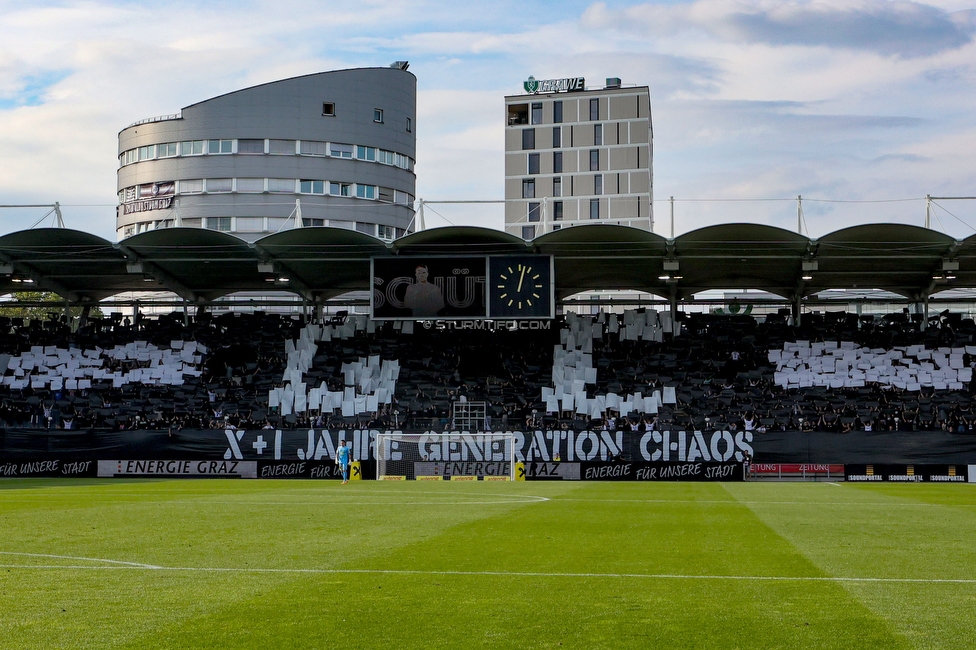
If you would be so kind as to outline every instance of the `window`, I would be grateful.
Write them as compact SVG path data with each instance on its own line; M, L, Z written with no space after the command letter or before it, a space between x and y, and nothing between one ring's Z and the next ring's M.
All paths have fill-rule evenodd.
M322 116L335 116L335 104L331 102L324 102L322 106Z
M599 199L590 199L590 219L595 220L600 218L600 204Z
M543 106L541 102L539 103L532 103L531 108L531 120L532 124L541 124L543 121Z
M539 174L540 162L540 153L529 153L528 156L528 174Z
M330 143L330 154L332 157L353 158L354 145L338 143Z
M170 157L174 157L178 155L178 143L174 142L170 143L167 143L156 145L157 151L157 155L159 158Z
M181 156L200 155L204 154L204 147L205 141L201 140L194 141L185 141L181 143Z
M599 171L599 150L590 150L589 155L589 165L590 171Z
M553 101L553 123L561 123L563 120L563 103L560 99L560 101Z
M336 196L351 196L351 185L346 183L342 183L332 182L330 185L329 194Z
M241 232L262 232L264 229L264 217L237 217L236 222L236 231Z
M523 129L522 132L522 150L530 150L535 148L535 129Z
M221 179L206 179L206 189L208 193L222 193L231 192L233 188L233 179L227 178Z
M394 239L395 235L395 228L392 226L381 225L377 225L377 233L379 238L389 241Z
M562 152L553 152L553 173L563 173L563 156Z
M231 230L231 217L206 217L206 228L209 229L227 232Z
M559 201L553 203L553 220L557 221L561 221L564 217L563 202Z
M524 226L521 228L522 232L522 238L528 240L534 239L536 227L534 226Z
M323 180L300 180L300 192L306 194L325 194L325 185Z
M356 184L356 195L358 198L373 199L376 197L376 186L368 185Z
M594 194L599 195L603 194L603 175L599 174L594 176Z
M561 148L561 127L557 127L552 128L552 148Z
M407 193L400 191L395 191L394 198L394 203L401 205L407 205L412 203L412 197Z
M378 197L379 201L386 203L393 203L394 195L394 191L392 188L384 187L378 187Z
M412 132L412 120L409 116L406 119L406 131L408 132Z
M268 178L268 192L285 193L295 193L295 179L290 179Z
M383 123L384 119L383 111L382 109L374 108L373 115L373 121L376 123Z
M373 235L375 234L375 224L358 222L356 224L356 230L363 233Z
M237 192L242 193L260 193L264 191L264 178L237 178Z
M321 218L307 218L303 217L302 222L302 227L323 227L325 224L325 219Z
M541 204L536 202L529 202L528 205L528 222L539 222L541 219Z
M138 151L139 161L144 160L151 159L155 157L155 146L150 144L149 146L139 147Z
M209 140L208 145L208 154L231 154L233 151L233 140Z
M553 188L552 195L555 197L561 197L561 177L553 177Z
M295 142L294 140L269 139L269 145L268 149L270 154L279 155L293 155L296 153Z
M302 140L300 144L300 151L301 155L321 156L325 156L327 152L327 143L319 141L310 141Z
M238 139L238 148L237 150L238 154L264 154L265 147L263 139Z
M376 159L377 149L373 147L357 146L356 149L356 157L361 160L375 161Z
M590 121L599 121L599 98L591 98L590 101Z
M521 125L529 123L529 104L517 104L509 106L508 111L508 125Z
M204 184L202 179L194 179L192 180L183 180L179 181L179 194L193 194L202 193Z
M603 124L595 124L593 128L594 130L594 145L603 145Z
M523 179L522 184L522 198L535 198L535 179Z

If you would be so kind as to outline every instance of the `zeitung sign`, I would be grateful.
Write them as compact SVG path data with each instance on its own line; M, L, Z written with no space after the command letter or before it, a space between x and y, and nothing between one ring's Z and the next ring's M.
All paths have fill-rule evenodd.
M584 77L537 80L531 75L527 80L522 83L525 91L532 94L541 93L566 92L577 92L585 90L585 81Z

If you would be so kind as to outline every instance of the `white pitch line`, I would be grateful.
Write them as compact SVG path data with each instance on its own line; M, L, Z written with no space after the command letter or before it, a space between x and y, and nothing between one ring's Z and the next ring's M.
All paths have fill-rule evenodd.
M351 499L343 499L308 501L226 501L202 500L143 500L120 502L110 501L106 503L113 506L122 503L135 506L148 505L185 505L189 504L202 506L225 505L246 507L261 506L288 506L301 507L318 506L333 507L338 505L347 506L365 505L372 506L437 506L460 507L472 505L524 505L540 503L551 499L529 500L436 501L397 501L375 500L355 498ZM26 500L12 499L4 501L25 501L34 502L34 500Z
M0 564L0 568L14 569L75 570L134 570L211 573L301 574L324 575L377 575L530 578L617 579L635 579L723 581L798 582L889 583L920 584L955 584L976 585L976 579L852 577L802 576L695 575L623 573L575 573L421 570L278 568L194 567L170 567L129 563L122 563L105 566L91 565L4 565Z
M57 559L77 560L91 562L107 563L113 565L123 565L118 567L104 567L107 568L128 568L151 569L163 569L164 567L148 564L115 560L100 558L94 558L75 556L48 554L16 552L0 551L0 555L7 555L27 557L33 557ZM99 568L97 567L87 567L90 568Z
M828 482L827 485L829 485L837 487L842 487L840 483L832 482Z
M571 502L643 503L680 504L750 505L779 505L798 506L802 505L823 506L859 506L902 507L941 507L949 505L953 507L976 507L976 503L970 504L943 504L916 502L893 503L875 502L834 501L828 502L800 501L750 501L728 500L689 500L649 499L592 499L555 497L551 500L555 503L564 501Z

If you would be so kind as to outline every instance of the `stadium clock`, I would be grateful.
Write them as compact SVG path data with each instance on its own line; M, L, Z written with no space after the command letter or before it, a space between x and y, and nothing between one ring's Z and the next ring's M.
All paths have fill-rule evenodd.
M552 271L552 258L548 256L526 256L498 256L489 258L489 318L551 318L553 314Z

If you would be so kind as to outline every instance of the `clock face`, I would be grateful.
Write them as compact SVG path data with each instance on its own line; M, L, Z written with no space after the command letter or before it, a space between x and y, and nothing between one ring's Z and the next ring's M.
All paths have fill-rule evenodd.
M491 257L489 282L490 314L491 318L510 317L548 318L552 316L551 258L547 256Z

